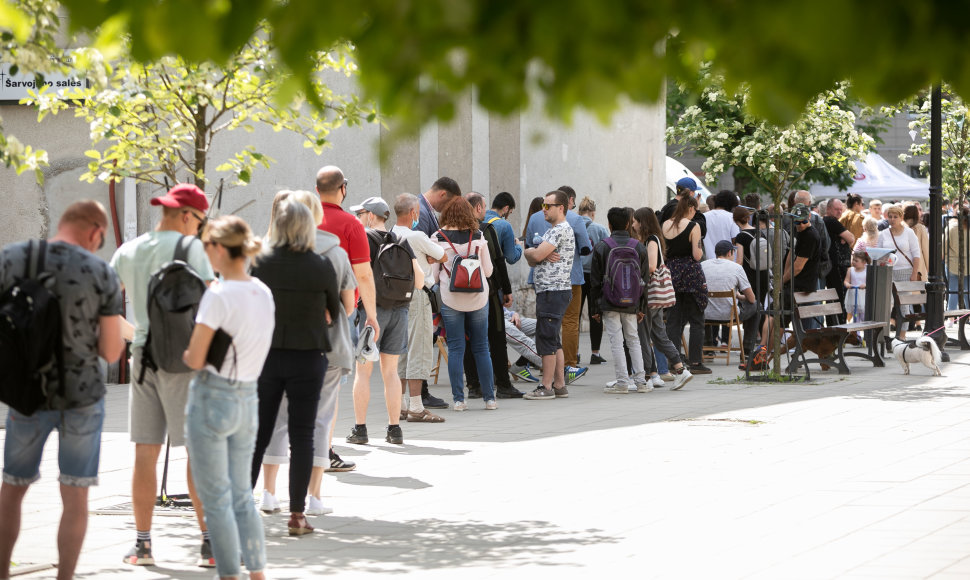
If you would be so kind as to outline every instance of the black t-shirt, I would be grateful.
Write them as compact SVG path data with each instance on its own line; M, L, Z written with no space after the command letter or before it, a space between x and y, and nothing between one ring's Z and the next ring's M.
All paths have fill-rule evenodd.
M829 254L833 261L833 263L837 262L837 246L844 243L840 236L847 229L841 224L837 218L829 216L824 216L823 220L831 242L829 250Z
M794 276L793 287L795 291L808 292L816 290L816 281L818 277L818 271L820 239L813 227L808 227L800 232L796 230L795 235L795 258L807 258L807 262L799 273Z

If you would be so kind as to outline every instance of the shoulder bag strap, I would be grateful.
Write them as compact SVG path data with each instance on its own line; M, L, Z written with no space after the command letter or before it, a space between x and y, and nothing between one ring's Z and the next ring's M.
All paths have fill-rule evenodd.
M652 235L651 237L657 245L658 264L657 267L658 268L664 264L664 259L663 255L662 246L659 239L656 235Z
M44 256L46 249L46 240L31 239L28 246L26 269L25 275L30 279L36 278L37 274L43 271L44 267Z
M894 235L891 228L887 228L893 241L894 245L899 253L905 258L910 265L911 269L915 267L912 261L899 247L897 243Z

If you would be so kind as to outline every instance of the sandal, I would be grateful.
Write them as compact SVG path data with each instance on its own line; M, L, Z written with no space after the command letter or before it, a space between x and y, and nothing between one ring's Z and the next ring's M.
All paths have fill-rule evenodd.
M400 413L399 420L403 421L407 419L408 417L408 411L406 410L401 410Z
M417 422L438 423L445 422L445 418L435 415L426 409L419 413L408 411L406 421L409 422Z
M305 516L294 516L292 514L288 522L288 530L290 536L298 536L311 533L315 530L306 520Z

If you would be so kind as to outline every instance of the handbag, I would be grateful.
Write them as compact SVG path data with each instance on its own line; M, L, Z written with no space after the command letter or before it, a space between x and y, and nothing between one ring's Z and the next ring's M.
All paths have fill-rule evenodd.
M423 289L429 301L430 306L432 314L440 314L440 298L438 292L435 290L440 287L436 284L434 289L430 289L425 286L424 285Z
M647 288L647 303L649 308L665 308L673 306L676 302L676 299L670 271L664 262L662 254L660 251L660 245L658 239L658 257L660 263L649 277Z

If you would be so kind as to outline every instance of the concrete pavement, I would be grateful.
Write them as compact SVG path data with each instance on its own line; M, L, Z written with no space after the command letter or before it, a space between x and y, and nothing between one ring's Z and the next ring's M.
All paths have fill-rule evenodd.
M881 370L859 360L850 360L851 377L813 371L813 384L737 384L736 364L713 363L714 375L698 376L681 391L659 390L647 394L605 395L601 387L612 378L612 364L598 365L570 388L570 398L551 401L499 400L500 410L486 412L479 399L463 414L444 409L446 424L404 424L405 446L383 444L384 410L376 372L369 418L372 445L356 446L342 442L353 422L349 386L343 388L335 445L341 455L358 463L357 471L325 476L324 495L334 514L313 518L317 533L296 539L286 536L286 514L265 517L270 578L388 577L415 572L421 578L575 578L607 572L621 578L970 578L970 386L970 353L953 352L941 378L919 365L906 377L893 359ZM78 572L80 578L213 578L214 571L193 567L199 540L192 513L170 511L156 517L153 536L157 567L134 568L120 563L135 534L130 515L100 515L128 502L133 449L127 438L127 385L110 386L99 486L91 489L89 529ZM36 564L43 569L24 578L53 578L56 558L57 498L56 440L47 446L41 480L27 493L23 528L14 556L23 571ZM171 462L170 493L184 492L185 455L177 449ZM439 385L431 391L449 399L449 386ZM285 497L286 473L282 470L277 487ZM581 352L589 356L586 335Z

